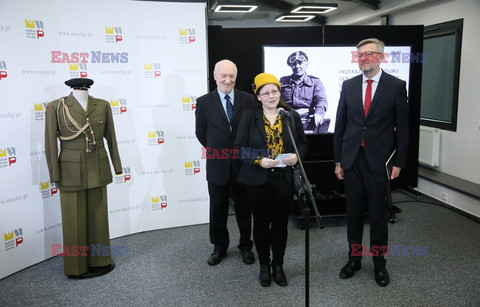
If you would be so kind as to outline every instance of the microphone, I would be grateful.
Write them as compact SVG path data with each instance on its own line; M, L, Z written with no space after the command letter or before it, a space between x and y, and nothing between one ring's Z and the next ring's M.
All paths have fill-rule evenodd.
M276 112L276 113L286 117L291 118L292 116L292 114L285 110L285 109L281 107L277 109Z

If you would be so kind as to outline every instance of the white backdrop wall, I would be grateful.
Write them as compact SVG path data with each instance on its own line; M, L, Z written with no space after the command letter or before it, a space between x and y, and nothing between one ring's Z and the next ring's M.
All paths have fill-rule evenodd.
M80 7L77 1L54 0L0 0L0 130L0 230L3 240L0 249L0 278L48 258L52 253L52 244L62 244L62 226L58 190L50 183L45 159L44 144L45 107L48 102L69 94L70 90L63 82L71 78L87 77L96 81L90 90L90 95L110 101L114 117L117 138L124 172L114 178L114 182L108 186L109 218L111 238L143 231L208 222L208 195L205 179L205 161L201 159L201 147L194 134L194 113L196 97L207 92L207 53L205 3L146 2L122 0L83 0Z

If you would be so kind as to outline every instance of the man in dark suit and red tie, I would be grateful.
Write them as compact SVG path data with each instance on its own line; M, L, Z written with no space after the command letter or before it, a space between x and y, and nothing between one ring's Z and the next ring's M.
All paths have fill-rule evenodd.
M334 139L335 173L339 180L345 179L347 222L347 235L349 247L349 262L341 269L340 276L343 280L353 276L355 271L361 270L362 255L368 251L362 251L362 240L364 211L368 208L370 219L370 250L368 254L373 256L375 282L381 286L389 286L390 280L384 256L388 248L388 228L387 207L385 199L386 193L386 171L385 164L392 152L396 150L394 165L390 178L393 179L399 176L401 168L406 166L408 149L409 123L409 115L406 88L406 82L380 70L380 63L383 59L384 43L376 38L361 40L357 45L357 56L359 67L363 74L343 82L336 119Z
M197 99L196 110L196 135L199 142L203 145L207 160L207 177L210 200L210 240L215 249L208 259L208 265L218 265L226 255L229 244L229 235L227 224L230 195L233 199L236 218L240 234L240 241L238 245L244 264L252 264L256 261L252 252L253 242L251 238L252 216L246 196L245 187L236 181L241 165L238 153L233 150L238 126L242 115L256 103L253 95L234 88L237 75L237 66L229 60L223 60L216 63L213 74L217 85L215 90Z

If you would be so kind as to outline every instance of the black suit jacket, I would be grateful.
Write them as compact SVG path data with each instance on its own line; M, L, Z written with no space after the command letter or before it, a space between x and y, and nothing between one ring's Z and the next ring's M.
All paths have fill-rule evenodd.
M255 105L255 99L253 95L239 90L234 89L233 116L231 125L232 129L230 131L230 125L219 95L217 89L196 99L196 109L195 113L196 119L196 137L203 146L207 148L211 148L211 152L224 149L233 149L238 126L242 116L246 110ZM230 159L230 154L222 159L207 159L207 180L212 183L219 185L225 185L229 182L231 168L235 171L239 169L240 165L240 161L235 161Z
M269 170L253 164L253 161L259 158L267 156L266 154L255 156L250 155L253 149L265 152L267 148L265 127L263 117L263 111L261 107L257 107L247 112L243 117L238 129L237 137L235 143L235 148L239 150L239 156L243 163L238 176L238 181L243 184L253 186L257 186L266 182ZM308 145L306 137L304 133L300 117L297 112L291 110L290 113L293 117L292 132L301 159L305 155ZM284 144L284 153L294 153L294 149L287 130L285 119L282 119L282 136ZM286 178L289 183L292 183L292 167L286 167Z
M352 166L362 141L364 138L366 156L370 169L376 173L385 172L385 163L392 152L396 148L396 157L393 165L400 167L405 167L407 162L409 130L409 116L405 82L383 71L366 118L363 111L362 86L362 74L343 82L341 94L337 111L334 139L334 150L335 162L340 162L343 169L348 169Z

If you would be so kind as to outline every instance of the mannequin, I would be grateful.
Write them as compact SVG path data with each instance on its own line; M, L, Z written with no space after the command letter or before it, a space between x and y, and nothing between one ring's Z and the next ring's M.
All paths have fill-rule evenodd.
M123 173L118 150L110 104L105 100L94 98L88 95L88 90L93 83L92 79L76 78L64 82L74 90L70 95L50 102L46 107L45 151L51 181L59 188L62 218L64 265L64 273L70 278L85 278L97 276L110 272L114 267L110 252L110 241L108 223L107 191L106 185L112 182L112 174L104 140L106 140L115 174ZM59 151L57 138L61 140Z
M87 110L88 98L88 93L89 95L88 89L85 89L77 88L72 90L73 95L77 100L83 108L85 112Z

